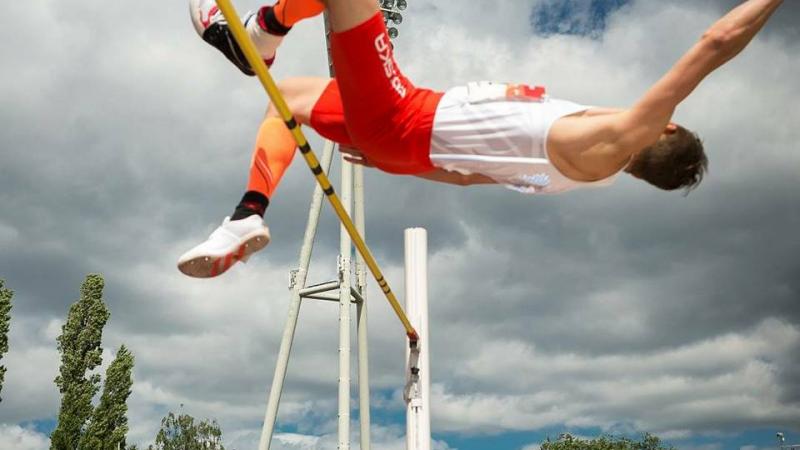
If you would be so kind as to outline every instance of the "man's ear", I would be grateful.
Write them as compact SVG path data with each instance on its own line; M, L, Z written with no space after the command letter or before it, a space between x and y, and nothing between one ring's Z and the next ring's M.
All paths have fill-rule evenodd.
M666 127L665 132L667 134L674 134L678 129L678 125L674 123L670 122Z

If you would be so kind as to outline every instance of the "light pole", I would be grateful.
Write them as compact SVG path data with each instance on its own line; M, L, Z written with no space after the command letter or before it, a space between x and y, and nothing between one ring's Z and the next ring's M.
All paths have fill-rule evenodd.
M407 0L379 0L380 9L383 13L385 22L388 29L389 38L394 39L398 37L399 32L396 26L401 24L403 20L401 12L405 10L408 5Z
M793 445L789 444L785 444L785 437L784 433L780 432L779 431L776 435L778 442L778 446L779 450L791 450L800 449L800 444L795 444Z

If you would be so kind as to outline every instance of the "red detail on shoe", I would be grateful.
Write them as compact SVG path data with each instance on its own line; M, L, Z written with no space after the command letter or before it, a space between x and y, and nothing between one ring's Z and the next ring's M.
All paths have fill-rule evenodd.
M200 12L200 17L201 25L202 23L204 29L206 29L210 26L211 22L211 17L213 17L219 10L217 5L215 5L208 11L208 15L204 18L202 14L202 9Z
M235 257L235 259L241 261L244 256L246 248L245 245L241 245Z
M235 256L231 253L225 256L224 265L223 271L227 271L232 265L234 261L233 256Z
M265 62L265 63L268 68L271 68L275 60L276 56L273 56L273 57L263 61Z
M223 260L220 258L214 261L212 265L210 276L214 277L220 274L220 262Z

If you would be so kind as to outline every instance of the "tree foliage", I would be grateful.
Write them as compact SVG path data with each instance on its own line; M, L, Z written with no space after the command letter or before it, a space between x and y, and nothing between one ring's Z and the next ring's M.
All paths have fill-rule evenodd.
M104 281L101 275L88 275L82 286L80 299L73 304L69 311L66 324L62 328L62 334L57 338L61 359L60 373L55 380L62 397L57 426L51 436L51 450L75 450L79 444L82 432L93 411L92 400L99 389L100 375L89 373L102 363L102 351L101 344L102 332L110 314L102 298L104 285Z
M541 450L675 450L674 447L670 447L663 446L659 438L650 434L645 434L640 441L635 441L625 437L603 436L593 440L585 440L574 437L570 435L564 435L557 441L551 441L549 440L541 445Z
M128 431L127 408L127 400L131 393L132 381L131 376L134 364L134 357L127 348L123 345L118 351L115 359L106 371L105 382L99 404L94 410L88 426L81 439L79 446L80 450L111 450L124 449L126 445L126 436Z
M177 416L171 412L161 420L161 427L155 439L155 445L148 446L148 450L226 450L222 444L222 432L216 421L210 421L205 420L198 422L191 416L183 414Z
M10 327L10 312L12 304L13 291L6 289L4 280L0 279L0 362L8 349L8 335ZM0 392L2 392L6 370L4 366L0 365ZM0 402L3 400L0 396Z

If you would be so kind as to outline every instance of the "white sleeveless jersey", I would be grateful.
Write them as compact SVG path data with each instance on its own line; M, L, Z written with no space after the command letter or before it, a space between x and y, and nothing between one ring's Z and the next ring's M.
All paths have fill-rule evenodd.
M549 130L555 121L562 117L589 109L589 107L545 96L542 88L532 89L526 86L482 82L449 89L441 100L436 111L431 140L430 160L435 167L464 174L482 174L515 191L526 193L553 194L584 187L604 186L612 183L616 175L596 182L583 182L572 180L561 173L548 159L546 144Z

